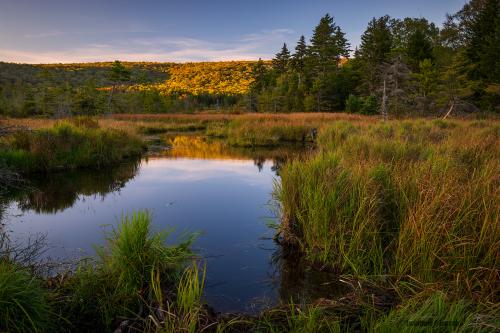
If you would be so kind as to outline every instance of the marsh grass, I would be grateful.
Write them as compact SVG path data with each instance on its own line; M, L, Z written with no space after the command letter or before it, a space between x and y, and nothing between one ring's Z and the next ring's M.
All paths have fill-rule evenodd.
M0 144L4 148L0 150L0 161L8 167L22 173L38 172L82 168L97 168L117 163L127 158L140 155L144 148L142 140L135 136L130 135L120 130L96 128L93 122L88 120L77 120L57 122L52 128L32 131L20 131L11 136L4 138Z
M323 129L318 137L319 150L316 156L306 161L294 161L281 170L282 183L276 186L275 192L283 214L281 233L285 243L292 243L312 262L324 268L363 276L386 275L401 279L411 278L421 282L441 285L443 289L462 297L485 301L493 300L499 265L497 253L500 248L499 220L500 212L500 129L493 123L479 128L463 127L462 123L444 122L405 121L382 124L352 124L341 122Z
M149 135L169 133L192 132L202 131L206 130L207 126L204 122L195 122L191 123L184 123L176 124L177 123L170 124L161 124L163 123L155 124L139 125L138 132L142 134Z

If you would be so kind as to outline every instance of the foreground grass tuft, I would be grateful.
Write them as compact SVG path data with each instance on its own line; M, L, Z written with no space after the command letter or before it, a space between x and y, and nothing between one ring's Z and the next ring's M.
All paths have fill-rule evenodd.
M164 293L167 297L173 297L181 274L188 260L192 255L189 249L192 238L176 246L166 246L166 240L168 233L163 232L151 233L151 216L146 212L138 212L128 216L124 216L119 225L106 237L106 245L98 250L98 257L96 262L83 263L79 265L77 271L60 286L59 292L64 298L62 305L61 313L69 316L68 320L80 329L82 325L90 324L89 329L94 329L96 324L101 329L116 327L122 321L128 320L130 326L142 325L142 318L149 316L148 310L162 305L158 303L158 292Z
M49 294L47 290L43 288L42 282L32 275L29 271L9 262L5 259L0 259L0 331L5 332L48 332L54 328L51 321L54 317L49 299Z

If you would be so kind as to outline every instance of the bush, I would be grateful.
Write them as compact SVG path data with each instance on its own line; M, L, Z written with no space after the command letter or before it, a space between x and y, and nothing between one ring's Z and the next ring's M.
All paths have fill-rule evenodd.
M350 113L360 113L363 107L363 101L360 97L350 94L346 101L346 111Z

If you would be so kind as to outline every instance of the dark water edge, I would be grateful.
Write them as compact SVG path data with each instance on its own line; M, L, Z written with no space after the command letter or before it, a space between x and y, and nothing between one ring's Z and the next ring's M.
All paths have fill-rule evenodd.
M333 297L341 293L344 288L334 275L313 270L296 258L282 255L282 250L272 239L275 231L266 224L277 222L272 200L273 182L279 181L279 169L288 158L307 153L308 147L289 146L270 149L244 149L230 148L221 141L210 141L202 137L182 136L167 139L169 150L159 150L145 159L124 163L105 170L84 170L55 173L30 179L30 189L12 191L7 197L3 221L11 237L21 243L38 236L46 237L47 247L40 259L61 262L94 255L93 246L103 244L103 232L118 223L120 216L134 210L147 209L152 213L155 229L175 228L170 241L175 243L187 232L201 232L193 249L205 260L207 267L205 294L207 303L217 311L224 312L253 313L292 300L306 302L321 297Z

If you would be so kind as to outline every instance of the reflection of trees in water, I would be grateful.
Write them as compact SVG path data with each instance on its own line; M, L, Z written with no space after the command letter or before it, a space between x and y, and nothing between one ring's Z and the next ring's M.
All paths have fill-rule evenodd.
M254 147L250 148L229 146L224 140L218 139L208 139L202 136L185 136L178 136L168 139L168 144L173 148L165 152L168 157L211 159L224 159L233 160L250 159L254 161L254 165L258 168L259 172L262 171L266 161L272 161L271 170L279 174L279 170L288 159L298 157L311 147L302 145L288 144L277 147Z
M54 173L30 179L31 190L19 190L14 192L9 195L9 199L17 201L18 205L21 210L33 210L39 213L54 213L63 210L72 206L81 195L99 195L103 197L109 193L117 191L124 187L126 183L136 175L140 161L136 160L121 164L110 168L95 170L79 170L67 172Z
M280 247L273 255L272 262L275 269L275 281L279 281L278 292L280 302L286 304L292 300L298 303L310 303L321 298L333 298L346 292L347 286L339 281L338 275L330 272L321 272L309 266L302 258L297 255L290 255L287 251Z

